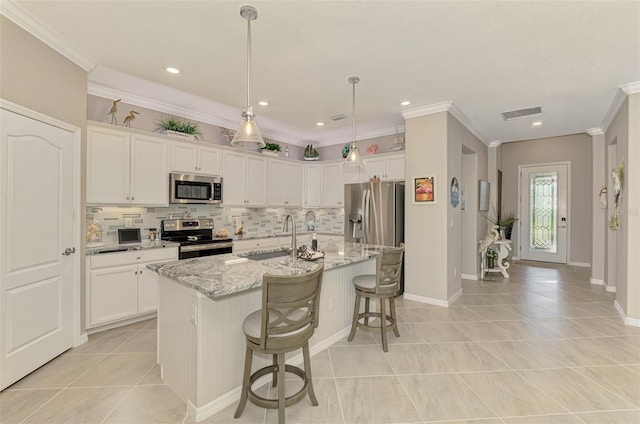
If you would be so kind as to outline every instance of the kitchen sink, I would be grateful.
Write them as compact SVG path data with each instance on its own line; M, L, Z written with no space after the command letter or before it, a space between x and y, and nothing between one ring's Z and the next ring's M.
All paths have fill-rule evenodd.
M278 250L276 251L267 252L261 253L253 253L238 255L246 258L252 260L264 260L276 258L281 257L288 256L291 254L286 250Z

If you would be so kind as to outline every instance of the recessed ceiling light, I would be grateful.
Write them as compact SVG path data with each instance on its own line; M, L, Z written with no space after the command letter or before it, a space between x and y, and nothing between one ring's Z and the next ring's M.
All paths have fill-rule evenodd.
M316 126L323 126L325 125L324 122L318 122L317 121Z
M543 122L544 121L536 121L532 123L531 122L531 126L542 126Z
M257 103L261 106L268 106L269 104L269 102L267 101L260 101Z
M165 69L168 73L174 74L178 74L182 71L178 68L170 66L166 66Z
M406 101L402 101L400 104L403 106L407 106L411 104L411 101L405 100Z

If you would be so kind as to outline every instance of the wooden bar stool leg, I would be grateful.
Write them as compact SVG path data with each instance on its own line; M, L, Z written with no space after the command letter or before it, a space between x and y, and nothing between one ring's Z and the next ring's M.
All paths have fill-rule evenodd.
M313 385L311 369L309 349L308 343L303 346L303 350L304 364L306 378L308 382L308 393L313 406L318 406L319 404L317 399L315 393Z
M365 326L368 326L369 321L370 303L370 299L369 297L365 297L365 315L364 322Z
M278 424L285 424L285 408L286 404L285 397L286 399L285 386L285 353L277 354L278 362L278 371L280 383L282 383L278 387Z
M380 323L383 348L383 352L388 352L387 338L386 333L387 325L386 306L384 298L380 298L380 318L381 322Z
M278 361L278 355L274 354L273 357L273 361L274 369L272 379L272 387L274 387L274 388L278 386L278 371L277 373L278 367L277 369Z
M355 302L354 311L351 330L349 335L348 337L348 341L350 342L354 339L356 332L359 315L359 309L360 305L361 297L357 291L356 290Z
M237 408L234 415L234 418L239 418L243 412L247 402L248 398L248 392L250 381L251 372L252 360L253 353L249 347L247 347L245 357L245 365L243 377L243 381L241 397Z
M397 337L401 337L400 336L399 330L397 324L397 319L395 305L395 301L394 297L390 297L392 298L389 298L390 306L390 311L391 317L393 321L393 329L394 333Z

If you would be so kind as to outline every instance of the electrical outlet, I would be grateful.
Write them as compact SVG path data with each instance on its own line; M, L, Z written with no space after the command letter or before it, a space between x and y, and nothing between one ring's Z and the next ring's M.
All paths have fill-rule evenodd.
M190 312L191 312L190 320L192 324L197 326L197 306L192 304Z
M331 312L334 308L333 298L330 298L329 301L329 309Z
M455 267L454 266L453 273L454 278L457 277L457 268Z
M124 224L125 228L128 228L133 227L133 218L124 218Z

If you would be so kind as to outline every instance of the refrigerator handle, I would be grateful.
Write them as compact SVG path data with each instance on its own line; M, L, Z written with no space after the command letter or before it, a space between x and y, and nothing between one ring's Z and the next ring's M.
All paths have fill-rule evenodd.
M371 226L370 217L370 191L368 188L364 190L363 207L364 216L363 217L363 223L364 227L363 234L364 243L368 245L370 237L369 231L370 233L370 224Z

